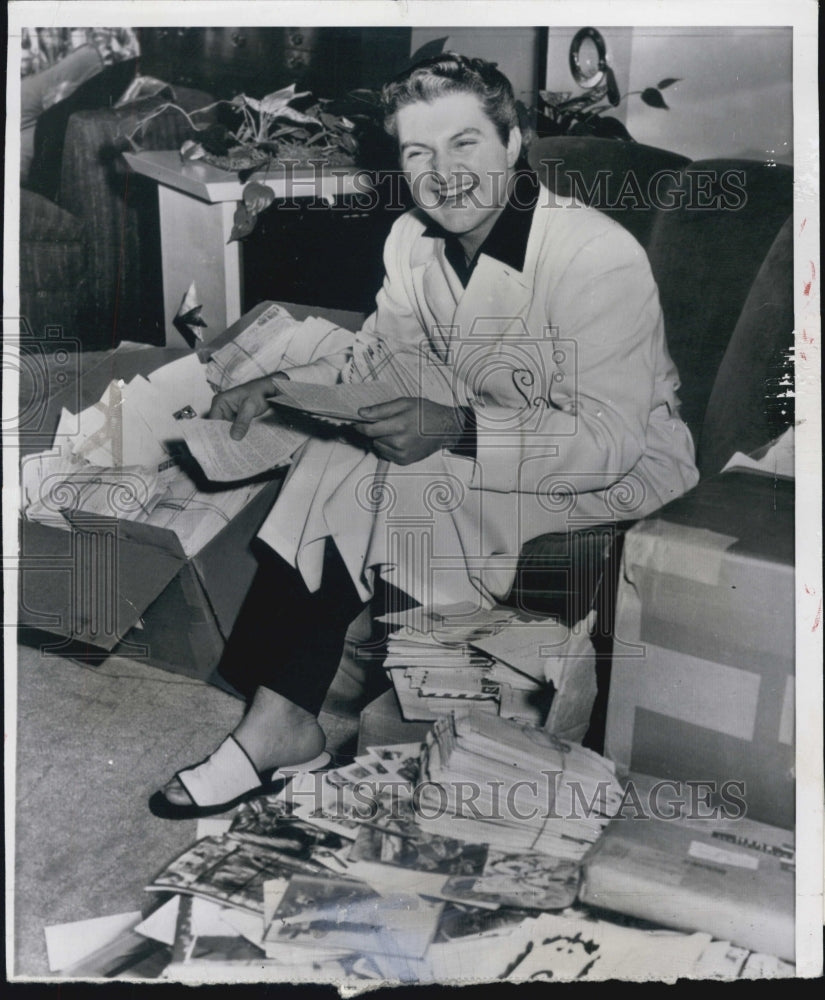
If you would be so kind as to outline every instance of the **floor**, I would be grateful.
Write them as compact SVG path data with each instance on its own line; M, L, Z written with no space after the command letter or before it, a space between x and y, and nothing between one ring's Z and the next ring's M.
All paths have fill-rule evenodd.
M196 822L159 820L148 811L146 800L175 770L205 757L242 716L243 703L215 687L127 659L111 657L102 664L92 666L41 653L39 649L19 645L17 671L16 816L7 804L7 829L15 831L13 971L9 944L9 977L49 977L44 928L48 925L143 909L154 900L143 888L166 863L195 839ZM332 750L343 754L352 749L359 718L346 681L340 671L320 718ZM7 889L11 890L11 872L7 874Z

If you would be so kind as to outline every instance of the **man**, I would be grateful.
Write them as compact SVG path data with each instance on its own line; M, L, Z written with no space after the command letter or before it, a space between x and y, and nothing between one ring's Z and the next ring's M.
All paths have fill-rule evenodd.
M284 379L331 383L352 377L358 355L378 344L390 358L417 359L421 391L361 411L356 440L311 439L299 452L260 537L270 548L229 641L219 670L252 701L240 725L208 760L181 773L153 798L153 809L169 816L203 815L261 791L277 766L322 767L324 738L316 717L339 660L347 627L371 598L383 600L388 586L423 604L469 601L484 605L505 597L512 585L519 549L528 538L568 528L570 511L594 521L644 516L692 486L697 480L691 437L678 415L678 376L667 352L657 292L644 252L622 228L597 212L554 197L519 162L523 142L511 86L492 64L449 53L421 64L384 89L387 129L397 137L400 160L418 207L395 222L384 249L386 276L373 313L345 351L228 391L217 397L209 416L233 420L233 437L241 437Z

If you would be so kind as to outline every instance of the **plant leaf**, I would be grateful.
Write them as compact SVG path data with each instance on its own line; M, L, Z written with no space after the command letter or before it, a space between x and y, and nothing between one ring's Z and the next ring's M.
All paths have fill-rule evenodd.
M270 133L269 139L270 141L275 140L281 137L285 137L296 136L300 134L306 134L306 130L300 129L296 126L284 126L277 128L274 132Z
M282 119L285 118L291 121L302 124L309 124L317 126L321 124L318 119L287 106L285 106L276 111L267 112L274 118Z
M338 136L337 140L340 146L348 152L354 154L358 152L358 144L354 138L348 133L345 133Z
M243 203L249 214L256 215L268 208L274 201L274 193L272 189L266 185L256 182L251 182L244 187L243 194Z
M665 78L657 84L658 89L662 90L668 87L677 82L680 82L681 78Z
M222 125L218 124L212 124L209 127L198 133L198 141L206 151L215 155L225 155L228 151L232 143L232 137L228 130Z
M254 229L257 221L257 214L249 212L244 204L239 204L236 209L233 218L233 227L227 242L232 242L243 238L250 234Z
M183 160L195 160L200 159L205 155L206 151L202 145L192 140L187 140L181 145L180 154Z
M539 91L539 96L543 103L549 107L555 108L571 99L571 92L561 92Z
M649 106L661 109L669 109L660 91L655 88L646 88L640 95L643 102Z
M280 89L265 96L261 101L268 102L287 102L295 96L295 88L296 84L293 83L288 86Z
M319 120L324 126L330 129L335 129L340 127L340 119L334 115L324 111L319 111Z
M380 95L375 91L364 88L359 88L348 92L347 97L351 98L357 101L373 105L379 105L381 102Z
M611 104L601 104L584 112L581 115L582 120L587 120L592 117L600 115L607 111L611 110Z
M310 91L295 93L295 85L294 83L287 87L266 96L260 101L259 109L262 114L273 115L280 113L290 102L298 98L304 97L309 95Z
M420 46L410 58L410 65L413 65L423 60L442 53L449 36L445 36L430 41Z
M607 98L609 102L613 107L617 107L621 101L621 96L617 80L611 67L607 65L606 72L606 76Z
M622 122L609 116L597 116L586 123L586 131L590 134L598 137L612 139L628 141L634 141Z

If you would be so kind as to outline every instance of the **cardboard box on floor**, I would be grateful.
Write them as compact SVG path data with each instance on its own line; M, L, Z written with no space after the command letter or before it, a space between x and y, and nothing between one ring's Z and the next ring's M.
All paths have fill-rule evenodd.
M175 534L167 529L109 518L73 517L71 532L20 519L18 622L23 626L55 635L55 642L36 636L44 652L104 659L109 653L124 655L184 675L206 679L212 674L258 565L250 545L276 496L283 477L279 472L229 524L192 558L186 557ZM45 402L21 398L21 414L31 405L43 405L36 435L27 440L21 434L21 453L41 451L55 431L63 405L75 412L95 403L112 379L145 375L189 352L162 348L143 348L132 351L98 353L79 358L78 380L51 393ZM361 314L284 303L298 320L314 314L356 330L364 320ZM208 345L207 354L234 337L270 303L260 303ZM30 393L43 392L43 384L31 384Z
M585 858L580 900L586 904L627 914L683 931L702 931L739 946L794 962L795 954L795 839L792 832L736 815L738 805L724 817L709 819L699 791L683 788L678 792L671 783L631 774L633 796L628 788L624 797L629 807L622 818L613 819L602 837Z
M742 782L748 818L788 830L793 828L795 799L794 704L795 595L794 590L794 481L755 472L727 472L703 481L693 491L637 525L626 535L617 605L614 649L604 751L623 775L631 771L681 781Z

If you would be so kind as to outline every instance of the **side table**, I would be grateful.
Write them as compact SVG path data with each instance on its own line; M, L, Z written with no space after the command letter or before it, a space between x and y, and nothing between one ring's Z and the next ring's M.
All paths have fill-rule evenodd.
M244 305L242 301L242 247L239 241L229 242L235 209L242 199L244 186L235 174L215 167L202 161L183 161L176 150L122 154L132 170L156 181L158 185L162 262L163 299L167 347L189 347L172 322L191 283L195 282L204 320L208 326L202 330L204 342L208 342L241 316ZM275 165L248 178L272 188L276 199L290 201L301 198L320 198L328 200L368 191L368 173L353 167L300 168L287 164Z

